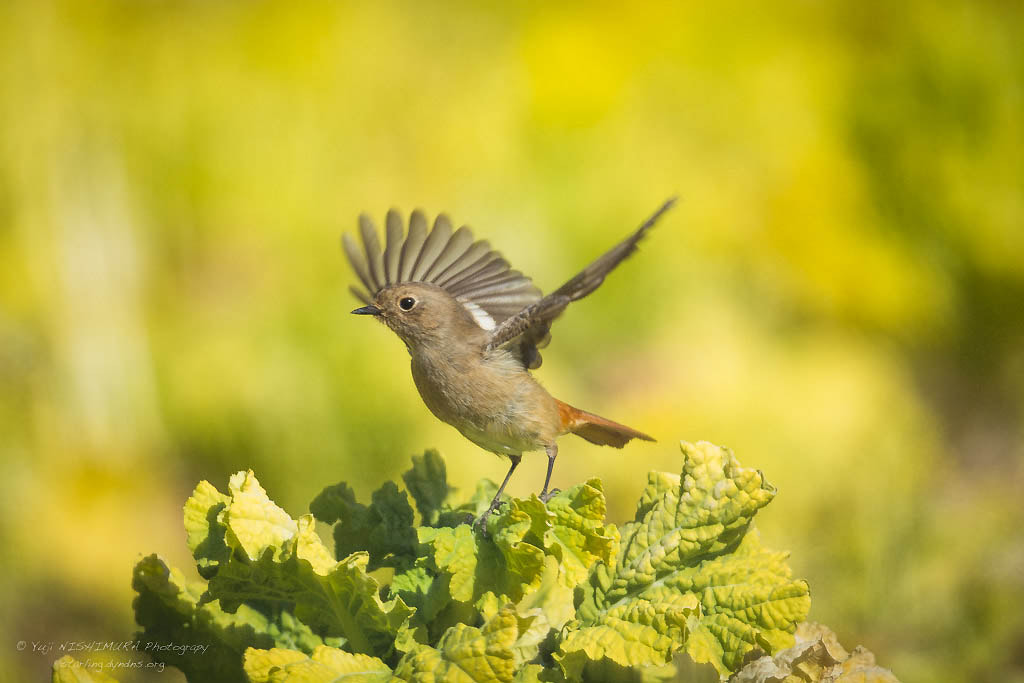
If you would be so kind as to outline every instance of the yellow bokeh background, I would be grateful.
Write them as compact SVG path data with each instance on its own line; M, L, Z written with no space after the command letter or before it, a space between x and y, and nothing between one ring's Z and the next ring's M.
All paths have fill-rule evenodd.
M829 624L848 647L863 643L904 681L1024 681L1024 217L1022 5L998 2L701 3L404 3L25 0L0 4L0 524L5 550L0 561L0 669L16 680L40 680L59 655L30 645L132 637L130 570L140 555L155 552L188 569L180 506L200 478L223 488L230 472L252 467L274 499L296 517L323 487L346 479L364 499L427 447L444 453L452 483L469 492L480 477L501 478L506 466L431 417L414 390L403 345L386 329L356 315L338 239L364 209L381 220L388 207L445 211L492 243L546 291L558 286L675 193L682 200L599 291L560 318L538 376L557 397L653 434L660 442L614 451L568 437L562 441L554 484L564 487L595 475L605 480L613 522L627 520L649 469L679 471L678 439L726 444L780 490L758 519L767 545L790 550L793 570L812 585L812 618ZM547 459L528 456L509 488L517 496L539 489ZM180 680L171 670L150 680Z

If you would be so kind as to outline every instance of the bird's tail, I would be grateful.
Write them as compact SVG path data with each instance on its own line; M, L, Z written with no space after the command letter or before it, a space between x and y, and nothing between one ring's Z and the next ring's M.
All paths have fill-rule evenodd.
M629 427L588 412L578 409L556 399L562 425L567 431L575 434L592 443L599 445L608 445L617 448L621 448L631 440L635 438L648 441L655 441L652 437Z

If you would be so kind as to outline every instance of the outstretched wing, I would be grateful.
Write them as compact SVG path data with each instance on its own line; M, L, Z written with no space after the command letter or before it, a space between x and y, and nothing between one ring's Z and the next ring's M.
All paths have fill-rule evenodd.
M411 214L406 234L401 214L392 208L386 215L386 243L382 249L375 225L365 213L359 217L359 230L363 247L361 251L351 236L343 234L342 243L348 259L365 289L351 287L352 294L368 305L377 293L388 285L404 282L419 282L435 284L445 290L465 307L484 330L494 330L511 317L540 300L541 292L528 278L515 270L484 240L475 241L469 228L464 226L453 232L450 219L444 214L438 215L430 232L423 211L417 210Z
M638 243L646 233L677 200L674 196L668 200L634 232L559 288L501 323L492 333L487 348L491 350L504 346L515 352L523 361L524 366L532 369L540 366L541 358L538 349L545 347L550 338L549 332L551 324L571 301L580 299L597 289L612 270L636 250Z

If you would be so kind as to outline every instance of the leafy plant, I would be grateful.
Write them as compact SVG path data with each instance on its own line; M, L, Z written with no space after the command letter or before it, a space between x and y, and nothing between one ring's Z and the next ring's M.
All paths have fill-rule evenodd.
M481 534L466 523L486 508L495 486L486 480L464 501L447 484L444 462L436 452L427 451L403 477L408 494L389 482L375 492L369 505L361 504L346 483L327 487L297 521L273 503L250 470L231 476L227 494L202 481L184 507L187 538L203 582L189 582L154 554L141 560L134 571L135 617L144 630L139 639L210 646L201 656L165 656L191 680L270 682L345 681L498 681L667 680L684 670L689 680L725 678L743 669L751 680L790 680L758 677L751 669L763 657L780 671L792 661L770 659L799 645L793 636L811 607L807 583L792 579L785 553L763 549L751 520L776 494L759 471L741 467L729 450L705 442L682 445L682 474L650 473L633 520L619 528L605 520L605 499L600 481L594 478L560 493L545 504L536 497L508 499ZM334 525L335 554L331 554L315 531L315 520ZM801 662L819 654L820 646L808 646L791 658ZM837 671L838 656L823 662L819 672Z

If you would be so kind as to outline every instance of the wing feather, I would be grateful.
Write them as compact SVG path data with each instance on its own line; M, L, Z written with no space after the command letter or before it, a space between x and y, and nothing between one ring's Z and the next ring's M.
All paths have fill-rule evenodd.
M508 262L484 240L474 241L471 230L465 225L453 233L451 222L445 214L438 215L429 233L425 214L417 208L409 218L408 233L403 237L402 215L393 209L387 213L384 251L373 222L365 213L359 216L359 231L363 246L362 254L349 234L343 235L343 249L365 291L353 286L350 290L357 299L368 304L384 287L401 282L425 282L441 287L462 304L480 326L491 333L487 350L505 348L515 353L524 366L533 369L541 364L540 350L550 339L550 326L570 302L583 298L598 288L608 274L633 252L646 233L675 202L674 197L666 202L634 232L545 298L528 277L510 267Z
M478 241L469 245L467 249L435 277L435 282L440 286L446 286L449 282L458 278L491 250L487 241ZM470 240L472 240L472 236L464 226L460 231L466 230Z
M343 248L349 261L360 280L368 292L375 292L377 290L369 274L365 258L360 252L354 240L347 234L343 234L342 239ZM356 297L362 299L362 295Z
M635 231L556 290L520 312L507 318L493 330L487 349L492 350L502 347L508 348L517 354L525 367L532 368L539 367L541 360L538 350L549 338L550 325L562 312L570 302L580 299L597 289L611 271L636 250L638 243L655 223L677 200L673 197L667 201Z
M493 278L497 278L510 271L508 262L502 258L496 258L487 264L471 277L466 279L459 283L450 287L451 291L457 294L468 293L477 287L490 282Z
M384 253L384 272L386 281L397 280L400 267L401 247L404 229L401 215L396 209L390 209L386 217L386 247Z
M541 299L541 293L525 275L511 269L507 261L484 240L474 241L470 228L463 226L453 233L451 221L445 214L439 214L428 232L426 217L422 211L415 209L409 218L408 233L403 236L403 222L400 212L392 210L387 213L385 225L385 246L383 251L373 221L363 213L359 220L359 233L362 243L362 251L348 234L342 240L345 253L358 278L367 291L352 286L351 291L362 303L371 303L378 292L390 285L402 282L421 282L434 284L444 289L464 306L482 328L491 331L504 321Z
M469 253L463 257L468 265L458 272L446 273L439 276L439 283L446 287L451 287L457 285L474 276L491 262L499 258L496 252L491 251L489 243L485 240L481 240L473 245L470 251L475 253L483 250L483 254L471 262L468 261Z
M366 213L360 215L359 225L371 281L376 290L380 289L385 281L383 270L383 257L375 225Z
M372 298L364 291L354 286L350 286L349 291L359 300L363 303L367 305L372 304Z
M424 277L427 280L436 282L439 278L458 258L462 256L472 243L473 237L469 229L463 226L450 237Z
M482 300L486 298L492 298L496 295L507 294L520 291L525 291L522 280L516 277L502 277L473 288L462 294L476 300ZM511 271L513 274L517 271ZM530 289L527 285L526 289Z
M439 214L435 220L434 225L421 250L412 277L412 281L428 282L427 274L431 267L442 252L451 234L451 223L445 214Z
M416 262L427 236L427 224L426 219L422 211L417 209L413 211L410 220L409 231L401 250L401 264L398 282L411 281L413 272Z

